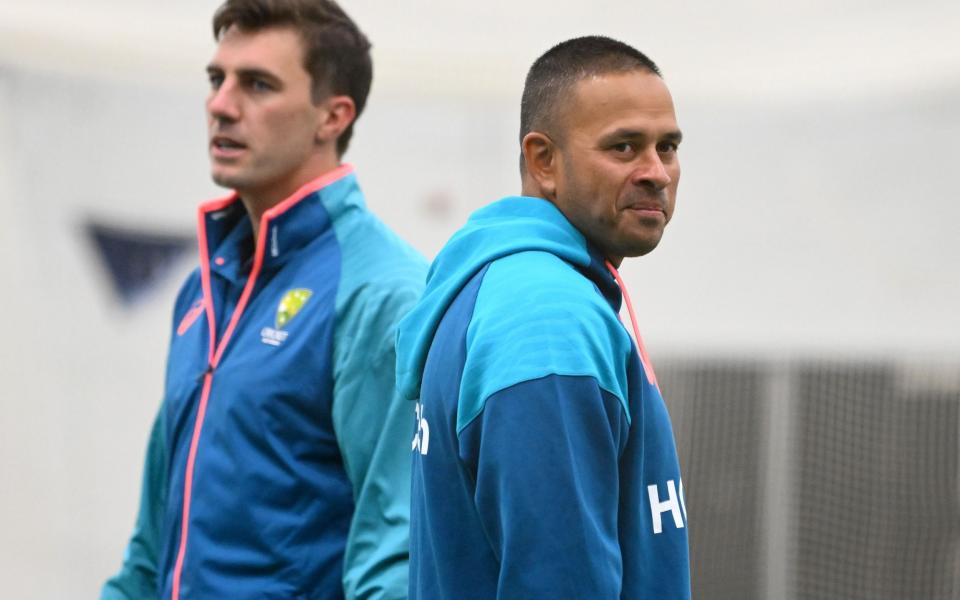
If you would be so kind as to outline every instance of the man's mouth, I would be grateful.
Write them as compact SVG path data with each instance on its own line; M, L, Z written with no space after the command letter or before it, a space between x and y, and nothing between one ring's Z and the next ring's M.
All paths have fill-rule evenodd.
M627 209L633 211L643 214L652 214L656 213L661 214L665 214L665 210L661 205L654 203L637 203L628 206Z
M227 159L234 158L241 154L247 147L245 144L232 138L221 136L214 136L211 140L210 144L211 154L214 158L221 159Z
M635 194L630 198L625 198L626 202L624 208L635 214L642 216L666 216L666 198L662 193L656 192L640 193Z
M214 148L222 150L233 150L242 149L246 147L244 144L233 139L221 136L216 136L211 140L211 144Z
M632 219L636 219L639 222L650 226L655 225L665 224L667 220L666 212L663 206L656 202L651 200L632 203L627 206L624 214L630 215Z

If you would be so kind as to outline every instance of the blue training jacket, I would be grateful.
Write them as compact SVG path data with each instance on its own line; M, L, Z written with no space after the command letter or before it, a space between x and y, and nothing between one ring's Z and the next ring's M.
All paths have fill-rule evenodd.
M255 243L248 214L236 195L201 206L199 213L200 265L184 285L176 302L163 401L149 443L139 516L120 573L105 584L101 598L259 599L398 598L406 597L409 499L409 405L396 396L394 340L398 321L420 296L427 263L367 210L351 166L346 165L310 183L264 214Z
M601 257L552 204L539 198L509 197L477 211L439 254L430 270L423 299L399 325L397 381L403 395L418 399L418 432L413 442L410 561L410 599L689 599L690 593L686 514L675 444L667 411L657 386L646 377L639 353L618 317L622 293Z

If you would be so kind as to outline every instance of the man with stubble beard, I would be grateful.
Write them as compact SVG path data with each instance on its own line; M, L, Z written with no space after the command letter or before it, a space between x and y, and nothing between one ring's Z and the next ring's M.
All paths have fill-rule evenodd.
M424 297L401 323L398 338L398 383L405 396L418 400L418 436L414 439L410 593L412 599L689 599L690 587L686 513L679 465L669 417L634 321L635 342L617 316L623 301L630 302L617 270L624 258L644 255L656 248L673 213L680 172L678 149L681 138L670 93L656 65L644 54L619 41L593 36L564 41L541 56L529 70L521 105L522 196L507 197L475 212L433 261Z
M404 598L407 590L410 407L395 394L395 326L421 293L426 261L367 210L352 166L342 163L355 120L364 107L372 78L369 43L349 17L332 0L227 0L212 19L217 48L207 70L211 88L206 103L212 178L233 193L200 206L198 220L200 266L186 280L176 301L163 400L150 437L139 514L120 572L105 584L100 598L242 599L279 598Z

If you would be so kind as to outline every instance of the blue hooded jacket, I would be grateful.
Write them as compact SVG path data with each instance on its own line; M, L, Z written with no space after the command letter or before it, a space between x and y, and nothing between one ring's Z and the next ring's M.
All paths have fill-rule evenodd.
M414 439L411 514L410 598L565 598L690 598L686 513L675 444L667 411L655 382L648 378L636 347L618 317L622 293L602 257L549 201L512 196L478 210L445 247L431 266L425 294L398 329L397 374L401 394L418 402L418 432Z

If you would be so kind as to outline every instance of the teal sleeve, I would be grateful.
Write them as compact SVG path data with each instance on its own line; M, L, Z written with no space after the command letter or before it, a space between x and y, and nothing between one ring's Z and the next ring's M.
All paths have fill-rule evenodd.
M394 285L380 283L376 287L362 286L346 299L345 308L338 318L335 345L333 422L347 473L353 485L355 511L345 548L343 582L346 599L399 599L407 597L409 537L410 469L410 445L414 431L414 405L401 399L395 385L395 338L397 323L419 298L420 288L407 282Z
M133 534L127 546L120 571L105 583L100 596L101 600L139 600L157 596L157 562L160 539L160 530L167 493L167 453L162 412L155 419L150 436L143 473L140 506Z

